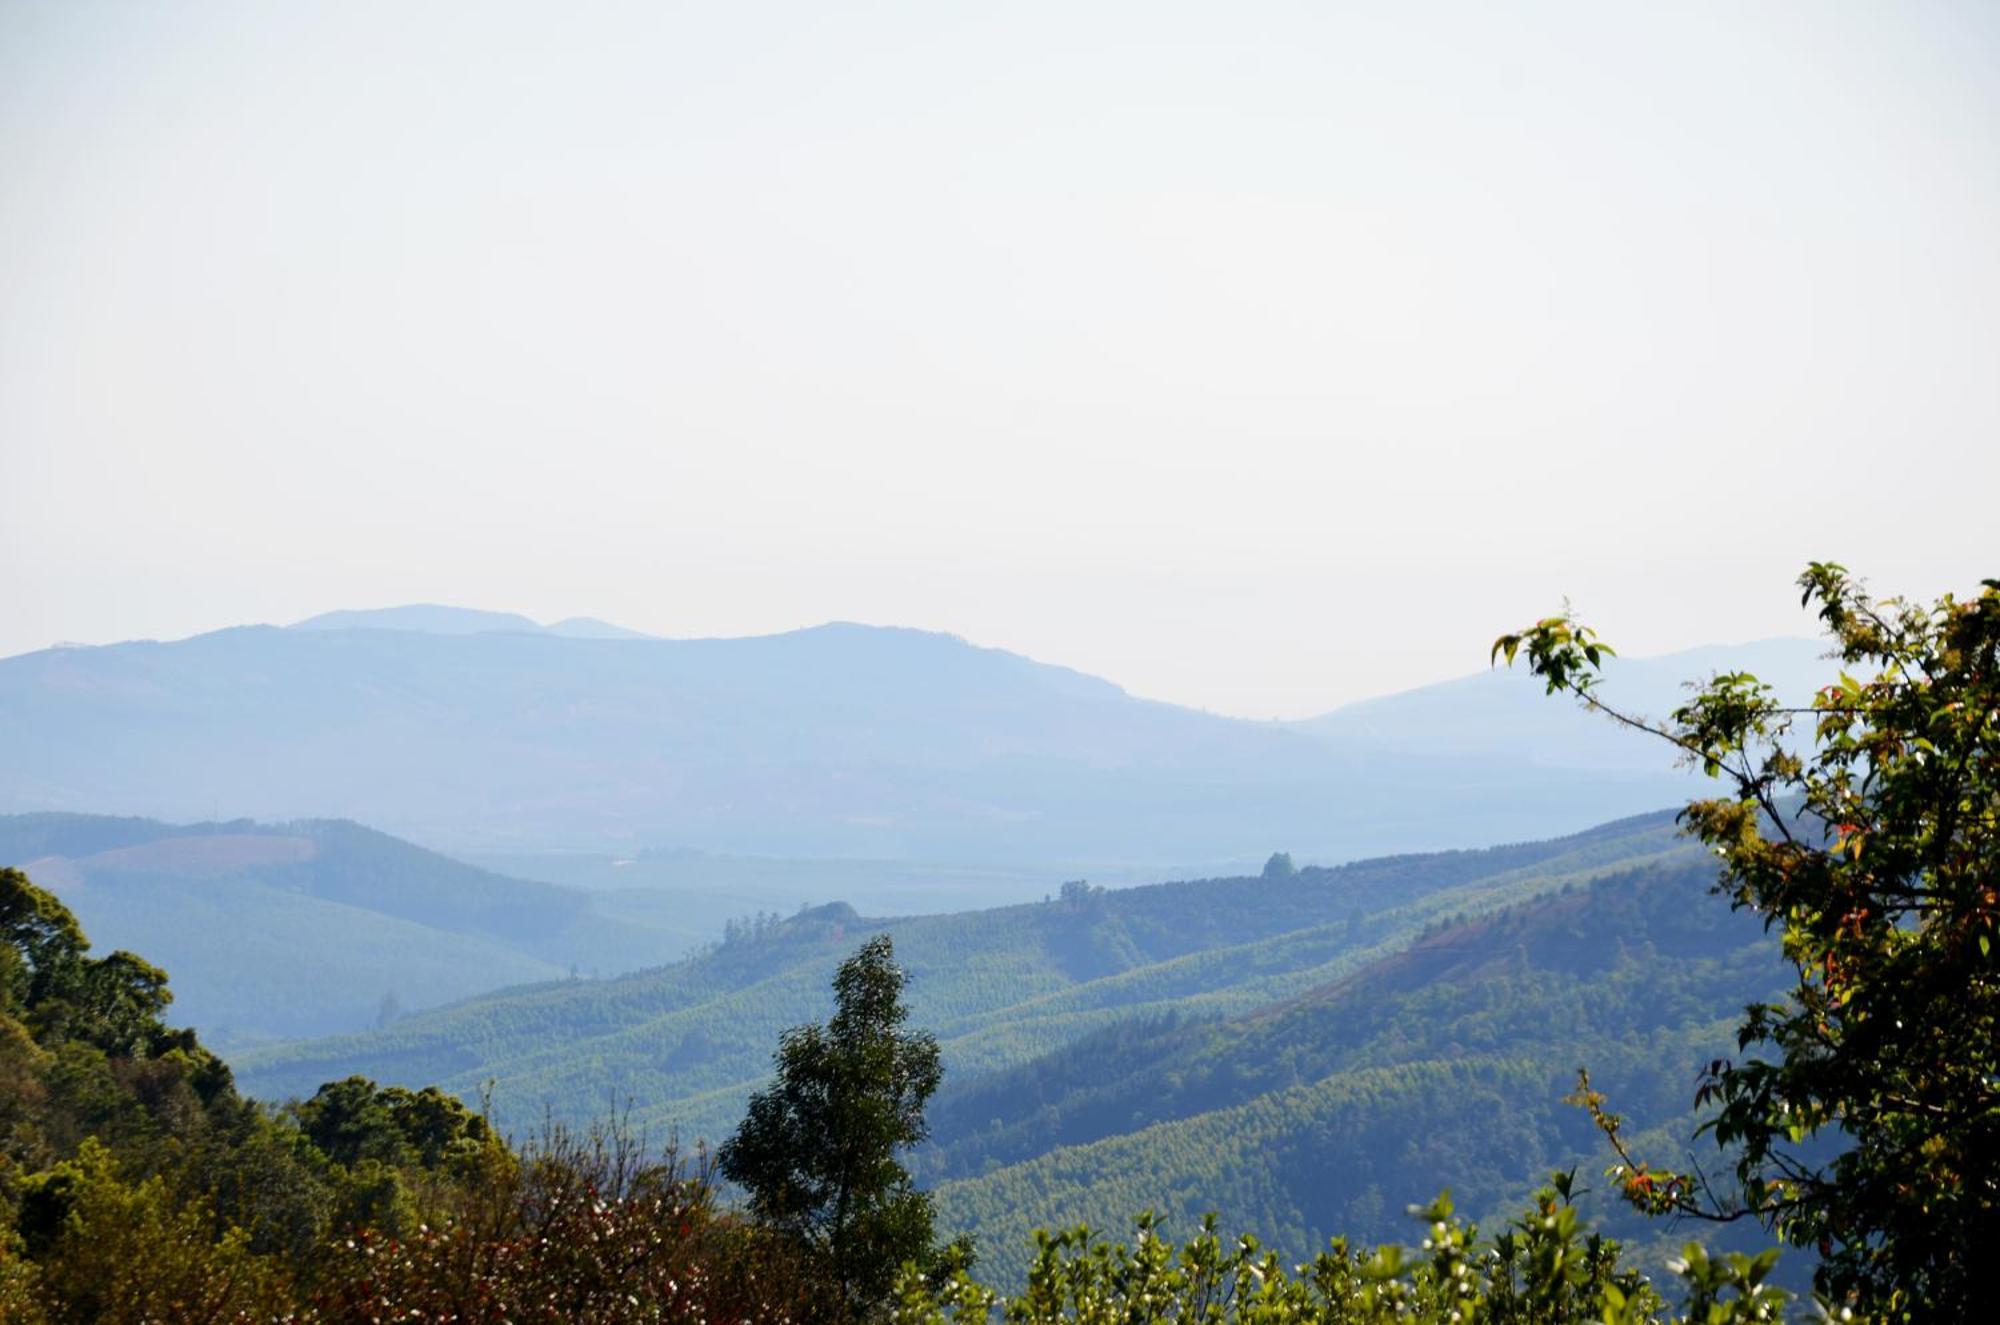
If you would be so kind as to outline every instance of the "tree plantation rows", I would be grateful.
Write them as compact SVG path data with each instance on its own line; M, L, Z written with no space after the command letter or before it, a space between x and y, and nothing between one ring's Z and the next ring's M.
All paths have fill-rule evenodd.
M562 982L508 991L405 1017L379 1032L246 1051L231 1059L253 1094L276 1098L308 1093L324 1080L351 1072L409 1085L436 1083L468 1097L491 1085L494 1104L509 1123L533 1124L547 1104L576 1124L630 1098L637 1122L692 1138L724 1136L767 1069L770 1046L784 1029L818 1015L834 968L868 933L890 932L910 978L913 1014L940 1038L949 1079L963 1080L1059 1049L1080 1035L1150 1011L1204 1018L1249 1011L1343 977L1454 913L1498 906L1642 860L1692 854L1662 814L1570 838L1489 850L1393 858L1276 879L1205 880L1117 890L1077 887L1041 903L980 912L867 922L839 903L806 909L761 933L674 965L610 980Z

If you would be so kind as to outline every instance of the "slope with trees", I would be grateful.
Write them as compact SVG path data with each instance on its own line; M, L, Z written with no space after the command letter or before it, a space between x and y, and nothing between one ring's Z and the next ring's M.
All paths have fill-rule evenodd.
M642 1151L620 1131L548 1132L518 1148L501 1139L478 1113L437 1089L380 1088L361 1077L332 1082L281 1110L259 1106L237 1093L228 1068L188 1031L168 1026L166 974L128 951L98 957L62 902L14 869L0 869L0 1319L15 1325L245 1325L253 1321L358 1325L387 1318L481 1322L813 1320L814 1270L761 1230L720 1208L705 1170Z
M1689 908L1713 870L1697 864L1628 872L1489 915L1445 925L1336 983L1281 1004L1223 1020L1123 1024L1013 1069L950 1080L933 1107L935 1146L918 1157L948 1228L973 1234L997 1283L1024 1272L1032 1228L1079 1219L1106 1228L1146 1208L1183 1233L1210 1209L1296 1260L1336 1233L1374 1241L1399 1235L1407 1189L1452 1188L1460 1206L1484 1220L1516 1207L1546 1171L1591 1164L1598 1146L1587 1116L1562 1104L1579 1062L1592 1062L1629 1104L1636 1128L1657 1138L1695 1126L1687 1085L1693 1067L1725 1049L1734 1017L1782 987L1782 963L1758 925L1719 908ZM1638 1235L1645 1231L1593 1194L1586 1210Z
M732 1143L730 1165L754 1192L750 1217L722 1208L707 1170L644 1151L619 1127L576 1135L557 1128L519 1148L500 1139L481 1116L433 1087L415 1091L344 1078L281 1110L260 1109L237 1096L226 1069L189 1034L164 1025L165 976L128 952L97 958L62 904L16 871L0 870L0 1036L9 1089L0 1147L0 1317L19 1325L358 1324L388 1320L452 1320L474 1325L630 1325L723 1320L804 1325L989 1319L999 1301L967 1276L972 1249L931 1244L927 1199L910 1187L896 1153L921 1135L924 1100L937 1080L937 1049L925 1034L902 1031L901 982L884 941L867 944L841 967L833 1022L796 1029L780 1049L780 1082ZM1135 1250L1102 1244L1080 1229L1043 1237L1024 1295L1006 1307L1012 1321L1197 1317L1278 1325L1331 1320L1582 1320L1602 1306L1611 1322L1657 1320L1658 1296L1609 1243L1579 1225L1562 1182L1490 1244L1436 1203L1422 1261L1393 1245L1364 1253L1337 1242L1295 1278L1247 1237L1226 1250L1211 1227L1177 1250L1146 1229ZM1762 1281L1767 1262L1713 1262L1691 1247L1689 1314L1706 1322L1763 1319L1781 1299ZM860 1219L797 1217L832 1205Z
M1665 819L1653 816L1550 842L1371 861L1284 877L1194 881L1112 891L1075 881L1039 904L957 915L866 921L833 903L754 930L706 954L658 971L500 993L407 1018L381 1031L244 1053L236 1062L251 1090L278 1099L347 1073L471 1092L490 1080L501 1116L528 1119L549 1107L574 1120L629 1097L646 1124L712 1138L727 1134L767 1070L768 1045L785 1029L809 1018L826 981L853 941L875 932L890 933L910 977L914 1014L937 1033L954 1077L1021 1062L1124 1019L1167 1012L1205 1017L1243 1011L1304 992L1409 941L1423 926L1456 911L1496 906L1629 864L1684 852Z
M0 816L0 861L32 870L104 941L151 951L176 971L182 1015L220 1047L363 1028L394 1012L438 1005L497 987L563 978L574 965L613 970L656 964L685 952L698 936L602 913L586 892L495 874L347 822L163 824L152 820L64 814Z

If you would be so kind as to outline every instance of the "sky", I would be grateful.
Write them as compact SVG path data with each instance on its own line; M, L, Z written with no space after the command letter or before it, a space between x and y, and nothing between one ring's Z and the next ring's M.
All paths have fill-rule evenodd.
M1106 676L1139 694L1243 716L1291 716L1480 669L1493 635L1570 602L1629 653L1812 631L1791 582L1807 559L1840 559L1883 590L1932 596L2000 573L2000 9L1980 4L1009 3L118 3L0 0L0 655L415 601L608 620L670 636L758 634L838 619L937 628Z

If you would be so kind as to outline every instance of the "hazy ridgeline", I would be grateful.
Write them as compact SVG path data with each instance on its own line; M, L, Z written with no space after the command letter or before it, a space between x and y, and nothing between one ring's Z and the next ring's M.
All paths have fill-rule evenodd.
M643 917L609 908L587 891L501 876L348 822L164 824L150 820L62 814L0 816L0 863L18 866L62 898L101 947L141 951L173 972L176 1021L195 1026L215 1048L227 1050L271 1039L353 1030L501 986L656 965L702 942L710 928L699 906Z
M54 649L0 660L0 808L130 814L170 820L346 818L455 852L503 853L507 870L534 869L522 855L563 851L630 857L649 847L765 857L840 857L929 864L952 881L981 871L1137 881L1209 862L1252 863L1274 848L1322 862L1550 835L1673 802L1685 784L1645 750L1493 673L1361 704L1301 723L1247 722L1135 698L1105 681L936 633L842 625L746 639L579 638L498 620L359 613L308 628L245 627L174 642ZM1723 663L1754 666L1787 693L1803 695L1824 670L1806 641L1621 664L1608 683L1642 710L1671 708L1686 677ZM953 910L969 900L941 886L906 909ZM787 901L862 898L803 880ZM1024 879L1016 901L1045 891Z

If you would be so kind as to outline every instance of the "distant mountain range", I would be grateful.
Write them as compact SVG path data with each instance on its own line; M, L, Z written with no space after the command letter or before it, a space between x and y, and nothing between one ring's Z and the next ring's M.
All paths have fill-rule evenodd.
M414 604L382 609L340 610L321 614L293 624L290 629L317 631L369 629L444 635L511 633L539 634L581 639L647 639L655 637L592 617L571 617L544 626L522 615L431 604Z
M1657 746L1570 711L1522 674L1485 674L1288 723L1236 720L1135 698L1106 681L937 633L842 624L748 639L650 640L596 621L540 626L524 617L427 606L321 616L290 628L243 627L172 642L53 649L0 660L0 811L79 810L171 819L349 817L446 849L500 852L685 848L744 854L945 861L1076 870L1259 860L1274 848L1321 860L1555 833L1673 801L1686 785ZM1656 709L1671 705L1674 682L1720 665L1748 664L1800 694L1825 670L1806 641L1778 641L1615 666L1607 691Z

